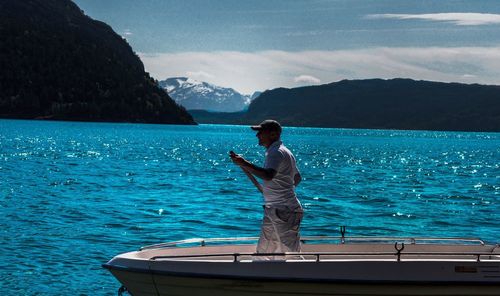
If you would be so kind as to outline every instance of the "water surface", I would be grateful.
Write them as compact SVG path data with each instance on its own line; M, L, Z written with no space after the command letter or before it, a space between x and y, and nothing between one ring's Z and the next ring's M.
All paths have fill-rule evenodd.
M138 249L141 245L195 237L256 236L259 231L262 198L243 173L228 160L228 151L233 150L262 165L264 153L249 127L214 125L189 126L0 120L0 239L3 248L0 254L0 289L4 295L113 295L120 284L101 265L117 254ZM349 235L480 237L489 242L500 241L498 222L500 218L500 133L482 133L293 128L284 128L283 141L295 153L303 178L297 191L306 211L302 229L303 235L338 235L338 227L345 224Z

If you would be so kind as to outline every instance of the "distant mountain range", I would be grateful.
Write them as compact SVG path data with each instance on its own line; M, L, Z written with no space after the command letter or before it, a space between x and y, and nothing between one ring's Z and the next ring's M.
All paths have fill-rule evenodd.
M80 8L70 0L0 0L0 117L95 121L113 121L159 123L191 124L195 123L189 113L170 98L144 70L144 65L126 41L105 23L94 20L84 14Z
M281 88L266 91L253 101L246 112L230 113L218 113L202 111L194 111L190 112L199 123L255 124L267 118L273 118L285 125L294 126L352 128L383 129L432 130L463 131L481 131L500 132L500 86L422 81L407 79L370 79L368 80L345 80L329 84L289 89Z
M256 92L252 95L244 95L231 88L226 88L218 86L205 82L198 81L187 77L174 77L159 82L160 87L166 90L171 97L179 104L190 110L203 110L223 112L231 112L240 111L246 109L252 100L260 94L260 92Z

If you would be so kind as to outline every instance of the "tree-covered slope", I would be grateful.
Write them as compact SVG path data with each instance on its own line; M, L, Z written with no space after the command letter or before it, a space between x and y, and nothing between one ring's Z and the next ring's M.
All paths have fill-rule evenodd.
M258 119L270 117L281 119L283 123L304 126L326 126L358 128L445 130L500 131L500 87L496 86L475 85L421 81L416 81L408 79L395 79L389 80L374 79L364 80L343 81L320 86L315 86L290 89L277 89L264 93L251 104L246 117Z
M228 118L233 124L253 124L267 118L274 118L286 125L319 127L368 128L389 129L483 131L500 131L500 86L493 86L473 84L447 83L398 79L387 80L372 79L370 80L347 80L323 85L288 89L280 88L264 92L250 104L248 111L237 118L231 114L217 113L193 113L195 119L200 118L200 122L215 123L219 121L227 122Z
M113 31L111 27L102 22L96 21L88 17L70 0L1 0L0 8L0 116L14 118L46 118L66 120L112 121L194 124L191 115L173 101L144 70L143 64L124 39Z

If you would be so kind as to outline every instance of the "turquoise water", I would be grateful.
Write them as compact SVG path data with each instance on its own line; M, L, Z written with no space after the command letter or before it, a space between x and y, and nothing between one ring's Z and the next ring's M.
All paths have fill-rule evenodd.
M0 253L0 289L2 295L113 295L120 284L100 265L119 253L134 250L146 244L196 237L258 236L261 214L261 197L243 173L230 162L227 155L229 150L233 150L258 163L262 163L264 152L248 127L212 125L190 126L0 120L0 238L2 249ZM338 235L338 226L347 225L348 235L438 236L480 237L489 242L500 242L500 133L484 133L285 128L283 140L295 154L304 179L297 191L306 211L302 235Z

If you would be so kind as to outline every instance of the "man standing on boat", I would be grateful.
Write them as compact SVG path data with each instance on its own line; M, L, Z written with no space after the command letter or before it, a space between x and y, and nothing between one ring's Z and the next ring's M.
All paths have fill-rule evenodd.
M256 135L259 141L259 145L264 146L266 150L264 166L260 167L248 161L239 155L231 151L229 155L235 164L239 165L263 194L264 198L264 217L262 223L260 236L257 247L257 253L267 253L300 252L300 238L299 229L303 215L303 211L294 189L301 182L301 176L296 164L295 158L289 149L284 146L281 139L282 126L275 120L266 120L258 125L250 127L258 133ZM254 176L263 180L263 184L258 183Z

